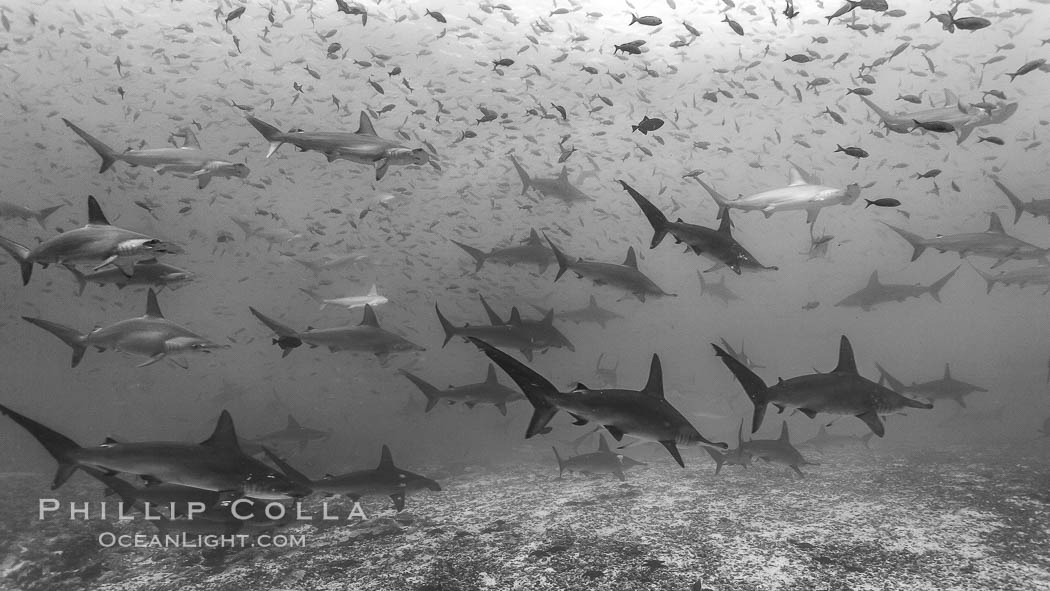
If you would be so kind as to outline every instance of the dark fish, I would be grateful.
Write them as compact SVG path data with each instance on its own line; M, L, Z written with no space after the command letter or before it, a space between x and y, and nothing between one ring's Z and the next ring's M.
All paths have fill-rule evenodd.
M1027 62L1015 72L1006 74L1010 77L1010 81L1013 82L1016 77L1029 73L1041 67L1046 63L1046 59L1041 58ZM996 96L992 92L988 92L994 96Z
M838 144L835 152L842 152L850 156L857 158L865 158L869 156L868 152L858 147L849 146L851 147L845 147L845 148Z
M646 136L649 132L659 130L664 124L664 120L657 118L650 118L644 115L643 118L637 125L632 125L632 132L640 131Z
M865 209L872 205L880 207L896 207L902 204L900 201L894 198L880 198L875 200L871 200L865 199L866 202Z
M979 136L978 139L978 143L986 142L1001 146L1004 145L1004 141L1001 138L994 136L983 137Z
M991 25L991 22L987 19L980 17L965 17L952 20L951 25L961 30L976 31L987 27Z
M227 23L240 17L246 12L246 8L242 6L237 8L232 11L226 16L225 21Z
M739 23L734 20L729 19L727 14L722 22L728 23L732 30L737 34L744 37L744 32L742 27Z
M513 59L507 58L502 58L493 61L493 70L499 67L509 67L515 63Z
M653 16L645 16L639 17L632 13L632 19L629 26L637 22L642 25L651 26L658 26L662 24L662 20L660 18Z
M447 23L446 19L442 13L428 10L426 9L425 16L431 16L435 20L440 23Z
M614 45L614 55L617 51L621 51L629 54L638 55L642 53L640 47L632 43L624 43L626 44Z
M921 128L930 131L941 133L947 133L954 132L956 129L953 124L943 121L929 121L923 122L913 119L915 126L911 129Z
M943 172L939 169L932 169L924 173L917 173L917 179L922 179L927 178L931 179L935 178Z
M782 61L792 61L798 63L806 63L811 62L813 58L805 54L796 54L792 55L788 54L785 54L786 58Z
M847 94L854 94L860 96L869 96L873 94L873 91L870 89L862 87L858 87L856 88L852 88L847 90Z

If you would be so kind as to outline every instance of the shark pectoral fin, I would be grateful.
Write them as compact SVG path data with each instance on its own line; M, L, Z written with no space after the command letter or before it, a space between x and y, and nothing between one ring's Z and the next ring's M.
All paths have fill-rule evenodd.
M884 437L884 426L881 420L878 416L876 412L874 410L856 415L856 416L866 423L874 434L880 437Z
M533 351L530 349L522 349L521 352L529 362L533 362Z
M660 441L661 445L663 445L674 458L680 467L684 468L684 462L674 440L668 440L666 441Z
M154 364L165 359L166 357L166 353L158 353L158 354L151 356L149 360L138 365L136 367L140 368L149 366Z
M158 165L153 168L154 171L159 174L163 174L166 171L167 167L166 165Z
M93 271L97 271L109 265L114 263L117 259L119 255L112 255L100 264L92 269Z
M815 411L809 409L799 408L798 410L804 414L811 419L815 418L818 413Z
M166 357L165 360L173 365L185 370L188 370L188 363L170 357Z
M806 209L807 213L806 223L812 225L816 220L820 212L820 208L814 208L810 209Z
M588 424L588 420L576 414L568 413L576 420L572 423L575 425L580 426ZM619 440L619 438L616 439Z
M386 158L382 158L375 161L376 181L381 180L385 175L389 167L389 160Z
M212 172L205 170L199 170L194 173L194 176L196 176L198 181L198 188L203 189L209 184L212 177Z
M803 478L805 477L804 473L800 470L798 466L795 465L791 465L790 468L797 474L801 477Z
M395 509L399 512L403 511L405 506L405 492L399 492L389 496L394 501Z
M624 432L618 428L614 426L608 425L604 425L605 428L616 441L621 441L624 435Z
M502 416L506 416L507 414L507 408L506 403L499 403L495 405L497 409L498 409Z

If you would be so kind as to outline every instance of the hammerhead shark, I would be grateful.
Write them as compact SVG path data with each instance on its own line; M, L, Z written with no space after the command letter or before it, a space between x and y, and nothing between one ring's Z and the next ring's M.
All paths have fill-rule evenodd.
M441 390L415 375L405 370L400 370L402 374L416 386L427 398L426 412L430 412L436 406L443 401L452 404L459 402L465 404L469 409L479 404L490 404L495 406L504 417L507 413L507 404L524 398L519 392L499 383L494 366L490 364L486 379L481 382L459 386L450 386L446 389Z
M562 392L540 375L512 357L480 339L467 338L510 376L521 389L535 410L526 431L526 439L548 430L547 426L559 410L567 411L575 420L575 425L584 425L592 421L601 425L619 442L627 434L642 440L658 442L665 447L680 466L685 467L677 445L701 445L723 449L727 447L725 443L712 442L702 436L664 397L662 367L658 355L653 355L648 382L642 390L608 389L593 390L580 383L570 392Z
M100 351L111 349L150 358L136 367L144 367L166 359L185 369L185 365L174 360L168 356L189 353L209 353L213 350L230 347L215 343L165 318L160 310L155 291L151 288L147 294L146 312L143 316L120 321L108 326L96 328L85 335L75 329L56 323L37 318L23 317L24 320L53 334L73 349L72 367L77 367L88 347L95 347Z
M550 178L543 178L531 177L511 154L510 159L516 170L522 183L522 194L526 193L532 187L545 196L559 199L569 204L591 200L593 199L571 184L568 178L568 170L564 165L558 177Z
M866 97L858 95L861 101L877 114L886 128L899 133L908 133L915 128L915 121L924 122L935 121L948 123L953 126L958 134L957 144L961 144L977 127L1005 122L1018 110L1018 103L1002 103L992 109L987 110L976 107L965 108L952 91L945 89L945 100L942 106L915 112L891 114Z
M103 159L98 173L103 173L119 160L134 166L150 167L158 173L169 172L191 176L197 178L199 190L205 188L213 177L225 177L246 178L250 171L245 164L226 161L203 153L195 136L188 128L179 133L185 140L184 146L177 148L160 148L131 150L119 153L64 118L64 123L85 141Z
M296 129L284 132L272 125L250 116L247 121L270 143L266 158L270 158L284 143L289 143L305 151L317 151L323 153L330 162L341 159L374 166L376 180L382 180L391 164L423 165L429 161L429 154L422 148L408 148L396 142L379 137L366 113L362 112L358 129L355 133L319 131L308 132Z

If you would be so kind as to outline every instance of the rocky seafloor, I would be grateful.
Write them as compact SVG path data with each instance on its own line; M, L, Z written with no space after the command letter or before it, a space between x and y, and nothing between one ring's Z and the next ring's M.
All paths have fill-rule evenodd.
M991 446L954 446L931 450L843 448L821 452L802 449L818 466L806 466L803 480L778 465L728 466L715 478L711 461L689 452L685 471L654 449L646 466L630 470L624 484L612 477L569 476L559 481L553 458L532 458L495 468L476 468L440 478L445 491L411 496L406 511L396 515L385 498L364 501L369 518L320 527L296 526L282 532L305 534L306 547L289 549L251 547L233 550L101 548L96 538L105 531L153 533L150 524L37 518L37 498L100 499L99 487L80 475L56 494L48 490L49 474L10 474L0 477L0 553L0 588L34 590L302 590L327 589L441 591L484 589L587 590L752 590L822 589L845 590L1050 589L1050 439L1033 442Z

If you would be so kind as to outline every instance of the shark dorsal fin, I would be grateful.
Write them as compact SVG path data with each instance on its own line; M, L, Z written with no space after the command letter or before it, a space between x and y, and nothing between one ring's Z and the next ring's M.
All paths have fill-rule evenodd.
M363 318L360 325L364 325L376 328L379 328L379 325L377 317L371 305L366 304L364 311Z
M720 233L723 233L727 235L731 235L731 230L732 224L728 208L722 208L722 215L720 224L717 231Z
M396 469L393 461L391 452L388 446L384 444L382 448L381 459L377 467L377 471L393 471Z
M155 318L164 318L159 306L155 292L152 288L148 290L146 310L145 316Z
M985 232L991 233L1006 234L999 216L995 213L990 213L990 221L988 230Z
M361 112L360 117L359 129L356 133L359 135L364 135L377 136L377 135L371 121L365 112Z
M589 302L588 307L592 308L596 308L598 307L595 296L591 295L589 299Z
M195 149L199 150L201 147L197 138L191 129L185 127L178 135L183 138L183 144L181 147L185 149Z
M542 240L536 230L533 227L530 231L530 235L528 239L528 244L533 245L537 245L542 244Z
M503 320L500 317L487 303L483 295L479 295L480 301L487 315L492 326L499 326L504 324Z
M780 436L778 440L784 443L790 443L789 434L789 430L787 421L785 420L782 424L782 428Z
M494 364L489 364L487 372L487 376L485 382L486 383L493 384L498 382L497 375Z
M287 425L286 429L290 431L298 430L302 429L300 425L294 418L290 413L287 418Z
M513 326L521 327L523 323L521 318L520 313L517 307L512 307L510 316L507 323Z
M590 391L591 389L581 382L578 382L574 388L573 387L573 392L575 392Z
M950 370L950 366L947 362L945 365L944 377L943 378L945 381L953 379L951 377Z
M120 443L118 440L112 437L106 437L104 440L104 444L116 444Z
M649 378L643 392L648 395L664 400L664 394L661 362L658 355L654 354L652 358Z
M370 296L379 296L376 284L373 284L367 295Z
M789 171L788 186L794 186L806 184L802 173L796 165L790 164L789 167Z
M623 265L636 269L638 268L636 255L633 247L629 247L626 257L624 261Z
M219 418L215 429L210 437L200 444L219 450L241 452L231 415L227 410L223 410Z
M878 272L876 269L872 274L869 279L868 286L871 287L879 285Z
M554 310L552 307L546 314L541 322L544 326L553 327L554 317Z
M845 373L858 374L852 347L847 337L843 335L840 341L840 348L838 364L832 373Z
M105 216L99 204L94 196L89 195L88 200L88 224L95 225L110 225L110 223Z
M603 434L599 434L599 443L598 452L603 453L609 453L610 449L606 440Z

